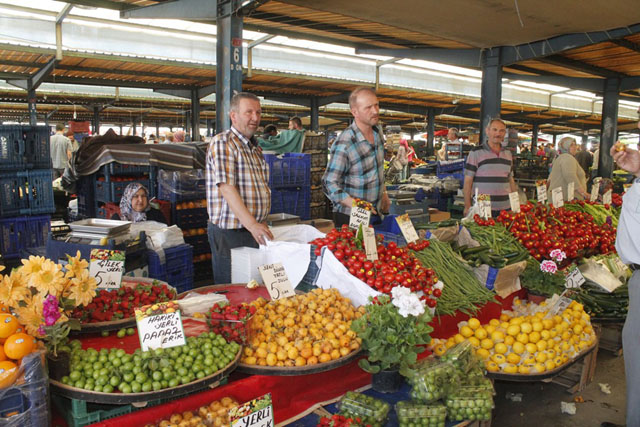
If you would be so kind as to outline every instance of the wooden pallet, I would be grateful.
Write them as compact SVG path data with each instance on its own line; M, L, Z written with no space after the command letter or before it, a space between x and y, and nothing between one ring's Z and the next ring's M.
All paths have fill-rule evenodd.
M555 377L551 378L550 382L561 385L566 388L566 391L571 394L581 392L592 380L595 373L598 349L598 345L596 345L592 352L584 357L581 361L571 366Z
M599 348L611 352L616 356L620 356L623 354L622 337L622 333L623 323L612 323L608 324L602 324L596 329L599 339Z

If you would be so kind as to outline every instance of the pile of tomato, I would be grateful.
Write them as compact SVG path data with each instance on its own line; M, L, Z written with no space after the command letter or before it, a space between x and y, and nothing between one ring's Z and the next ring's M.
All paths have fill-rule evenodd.
M319 238L309 242L316 246L315 254L319 256L323 247L327 247L334 255L348 270L350 274L356 277L378 291L390 295L392 289L396 286L402 286L408 288L413 292L422 292L421 299L430 307L436 307L437 299L441 294L441 290L432 288L439 281L434 271L423 266L409 250L420 251L428 247L430 243L426 240L421 240L408 244L406 248L399 248L395 242L389 242L385 248L383 235L376 235L377 241L378 260L374 261L367 260L363 246L355 237L355 233L345 225L339 230L334 228L323 238Z
M622 205L623 199L622 195L618 193L612 193L612 205L615 207L619 207Z
M529 202L521 207L521 213L502 211L496 220L497 223L502 223L537 260L550 259L549 253L555 249L559 249L565 252L567 257L567 262L586 256L615 252L616 229L609 224L597 225L590 214L566 210L543 204Z

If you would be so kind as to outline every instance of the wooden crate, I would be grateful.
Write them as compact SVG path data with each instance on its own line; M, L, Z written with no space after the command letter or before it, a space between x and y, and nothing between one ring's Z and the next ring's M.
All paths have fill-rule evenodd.
M600 349L612 352L616 356L620 356L623 354L622 339L622 335L623 323L612 323L610 324L600 324L596 329L599 339L599 349Z
M580 361L574 364L555 377L551 378L550 382L561 385L566 388L566 391L571 394L581 392L593 379L595 373L598 349L598 345L597 341L595 347L591 353L587 355Z

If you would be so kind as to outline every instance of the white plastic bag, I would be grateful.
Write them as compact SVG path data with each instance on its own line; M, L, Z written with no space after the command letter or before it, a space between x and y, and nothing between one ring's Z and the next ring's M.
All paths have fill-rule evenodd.
M180 228L174 225L169 227L163 224L152 221L146 221L144 222L131 224L131 233L136 233L136 235L141 231L145 231L147 236L146 243L147 248L154 251L158 254L161 263L165 263L165 256L164 249L181 245L185 243L183 234Z
M217 303L227 303L228 301L224 295L214 293L202 294L195 292L190 292L182 299L177 301L181 311L181 315L189 317L196 313L205 313L209 312L212 306Z

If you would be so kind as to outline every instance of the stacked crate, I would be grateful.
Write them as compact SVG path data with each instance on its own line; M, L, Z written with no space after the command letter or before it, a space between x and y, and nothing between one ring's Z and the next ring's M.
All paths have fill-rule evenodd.
M310 186L311 155L300 153L287 153L280 155L264 154L265 160L268 165L270 173L269 178L269 186L271 190L271 209L270 213L285 213L299 216L302 220L310 219L311 185Z
M161 202L161 206L170 203L171 218L168 223L177 225L183 232L185 242L192 247L193 281L198 282L212 279L211 250L207 236L208 216L206 201L206 186L204 170L196 170L185 172L158 170L158 198Z
M322 182L322 177L325 171L328 160L328 151L327 138L326 134L307 133L305 137L303 153L311 155L311 171L310 175L311 187L311 194L310 217L312 219L324 218L327 214L328 201L324 193Z
M48 126L2 125L0 131L0 219L0 252L5 259L19 258L24 250L45 245L50 226L50 214L55 211L52 183L53 179L50 154L50 131Z
M98 172L89 176L84 178L82 186L93 186L93 202L91 201L89 196L85 195L82 204L79 198L78 203L79 215L89 217L94 216L102 218L110 218L114 213L118 212L118 207L121 199L127 186L132 183L139 183L145 186L148 190L150 199L156 196L156 168L148 165L132 165L113 162L101 167ZM93 203L94 215L91 215L87 207ZM89 180L86 184L84 180ZM78 191L80 197L80 191Z

